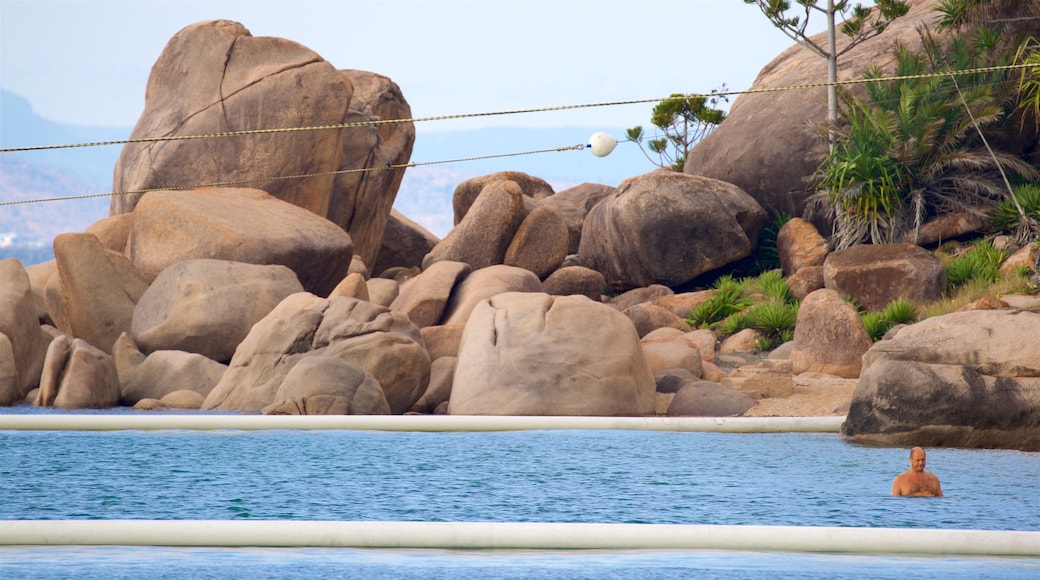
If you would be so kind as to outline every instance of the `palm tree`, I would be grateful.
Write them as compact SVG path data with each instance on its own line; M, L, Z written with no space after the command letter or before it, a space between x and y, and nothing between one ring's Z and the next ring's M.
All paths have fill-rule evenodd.
M927 218L967 209L980 214L1007 194L1001 170L1030 179L1038 178L1038 170L1015 155L987 149L975 126L990 132L1003 131L1009 110L1014 109L1016 84L1006 70L961 75L932 76L867 83L867 99L842 93L845 123L837 128L838 136L833 152L824 160L817 173L819 192L814 198L815 206L829 208L834 220L833 244L839 249L863 242L886 243L915 239L917 231ZM982 31L954 40L945 50L932 35L922 31L923 52L915 53L901 47L896 50L897 67L895 77L971 69L996 64L1005 52L992 50L1000 36ZM874 66L865 75L867 79L882 79L883 73Z

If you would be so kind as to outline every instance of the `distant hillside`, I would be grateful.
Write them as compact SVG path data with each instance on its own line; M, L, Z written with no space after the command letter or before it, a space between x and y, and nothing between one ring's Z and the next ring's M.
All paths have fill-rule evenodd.
M522 171L546 180L558 191L587 181L615 185L624 179L654 169L635 145L622 142L611 156L599 159L587 151L564 151L446 163L442 161L552 149L585 143L592 133L603 130L619 138L625 134L621 128L499 128L437 132L434 125L419 125L411 162L425 165L407 169L394 207L438 236L445 236L452 226L451 200L455 187L466 179L499 171ZM111 191L112 170L122 147L100 146L0 154L0 201L18 201L106 193ZM45 250L43 260L50 259L49 244L60 233L81 231L108 213L108 197L80 200L56 201L0 206L0 260L27 248L39 262L41 245ZM58 124L37 115L25 99L6 90L0 92L0 148L121 140L130 136L131 128L82 127Z

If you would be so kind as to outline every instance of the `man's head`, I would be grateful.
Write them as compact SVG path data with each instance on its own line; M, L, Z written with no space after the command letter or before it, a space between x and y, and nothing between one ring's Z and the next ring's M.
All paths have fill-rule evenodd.
M911 468L916 472L924 472L926 462L925 455L925 451L920 447L915 447L911 449L909 459Z

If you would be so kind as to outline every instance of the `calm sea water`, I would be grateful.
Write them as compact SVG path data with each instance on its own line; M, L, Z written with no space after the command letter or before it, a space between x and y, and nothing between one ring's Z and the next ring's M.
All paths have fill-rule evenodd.
M853 445L827 434L731 434L619 431L538 431L491 433L421 433L333 431L173 432L0 432L0 519L239 519L578 522L843 526L1020 530L1040 530L1040 455L1012 451L928 450L929 469L941 477L946 498L889 498L891 479L907 467L906 450ZM0 548L0 573L6 577L225 577L309 577L334 573L354 577L446 578L451 577L543 578L696 576L701 577L830 577L839 573L878 577L903 577L910 572L951 577L1039 577L1040 561L1016 559L940 558L714 552L461 552L330 549L206 549L117 547Z

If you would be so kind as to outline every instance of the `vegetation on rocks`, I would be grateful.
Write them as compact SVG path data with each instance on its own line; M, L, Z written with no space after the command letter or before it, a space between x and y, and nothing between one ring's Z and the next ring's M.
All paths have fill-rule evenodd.
M837 128L838 141L817 172L819 192L816 201L830 208L836 224L832 241L838 249L865 242L890 243L904 240L911 231L914 236L928 218L969 209L980 210L1008 197L1004 175L1028 179L1040 178L1038 170L1012 152L997 150L982 138L981 128L995 133L1006 129L1013 109L1015 86L1006 70L953 75L883 80L888 76L876 65L866 72L868 98L859 98L844 90L842 96L845 122ZM1010 57L994 50L999 39L984 30L969 38L955 38L947 51L934 36L924 33L924 53L897 48L895 77L911 77L949 70L965 70L1010 64Z
M642 126L636 126L627 130L627 138L638 145L648 160L662 168L669 168L679 172L683 170L687 153L693 145L705 137L716 127L723 122L726 116L725 112L718 108L719 102L728 102L725 92L726 87L724 83L720 89L713 90L711 95L683 94L675 93L655 106L652 112L651 123L663 133L661 137L647 140L647 148L658 157L656 162L643 146L644 132Z
M761 350L767 350L792 339L799 306L785 280L778 271L772 270L755 277L736 279L727 274L717 279L713 287L715 292L712 296L694 308L686 319L687 323L699 328L714 329L719 336L727 336L747 328L755 329L762 335L757 346Z

